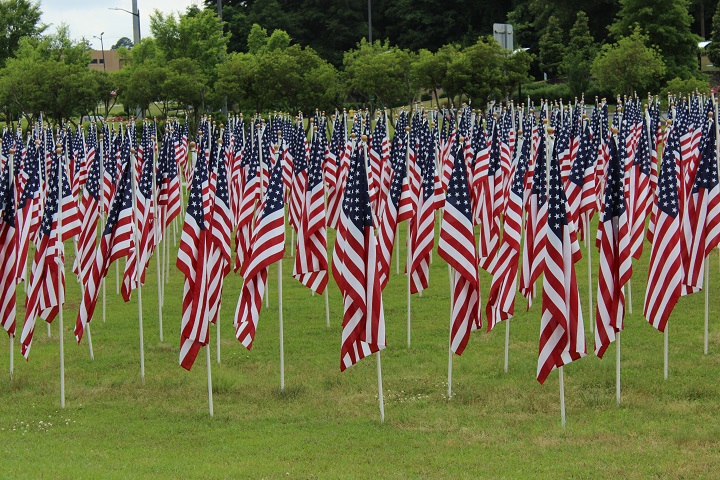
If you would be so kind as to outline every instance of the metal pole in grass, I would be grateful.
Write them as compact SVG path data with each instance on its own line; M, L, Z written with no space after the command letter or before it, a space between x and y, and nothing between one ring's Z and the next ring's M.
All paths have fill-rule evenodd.
M206 346L206 357L207 373L208 391L209 413L210 417L213 417L214 413L213 399L212 386L211 363L210 356L211 358L210 347L210 341Z
M707 355L708 354L709 340L709 266L705 264L704 269L704 275L705 277L704 282L705 296L704 300L705 304L704 321L704 354Z
M616 397L617 405L620 406L621 402L621 353L620 336L621 332L619 330L616 334L615 345L616 343Z
M9 369L10 379L12 380L14 373L14 332L12 333L9 332ZM14 176L13 170L14 164L14 155L15 151L13 147L9 153L8 163L9 169L9 176L10 182L13 182ZM12 211L15 212L16 206L15 190L13 187L13 195L12 199L13 203ZM12 324L14 329L15 321L15 310L13 307L13 320ZM16 277L18 275L13 275Z
M452 396L452 371L453 361L452 342L453 334L452 336L453 322L453 294L455 282L454 277L454 271L448 263L448 269L450 281L450 320L449 337L448 360L448 387L447 391L448 401Z
M63 313L64 295L62 281L62 275L58 275L57 281L58 311L59 350L60 364L60 394L61 408L65 409L65 386L64 363ZM58 253L61 253L62 243L62 206L63 190L62 175L63 171L62 154L62 148L58 145L56 152L58 159L58 193L56 247ZM63 255L57 255L60 262L59 268L64 269Z
M627 280L628 294L628 313L632 315L633 312L632 307L632 280L631 278Z
M410 223L412 219L407 220L408 233L406 241L407 249L407 258L406 262L407 278L407 345L410 349L411 341L411 264L412 258L411 235L411 228ZM406 128L406 176L409 182L409 156L410 132L411 128L408 124Z
M550 153L552 150L550 143L553 139L551 136L551 131L549 111L549 106L546 102L545 107L546 114L545 119L546 124L545 129L546 168L546 189L549 189L550 173L550 166L551 162ZM564 370L563 366L558 367L559 379L560 406L561 414L561 424L564 430L566 426L565 395L564 382Z
M668 362L669 352L668 354L669 346L669 333L668 335L669 327L669 322L665 324L664 339L664 379L667 380L668 378Z
M380 415L381 423L384 423L384 400L382 379L381 364L380 351L376 351L377 365L378 389L379 406L380 410Z
M162 282L160 268L161 260L159 251L155 254L156 260L157 279L158 289L157 293L158 297L158 311L159 333L159 339L161 343L163 340L163 327L162 304L162 293L161 284ZM152 182L153 198L157 199L156 184L156 170L155 166L157 162L156 149L155 147L157 140L154 135L151 137L152 141L152 162L153 166L152 171ZM159 245L161 230L159 220L159 210L158 201L153 202L154 218L154 233ZM169 131L166 127L165 135L169 135Z
M100 234L102 235L104 231L106 222L104 214L104 154L104 138L103 129L98 136L99 140L99 156L94 160L99 162L99 186L100 196L98 204L98 214L100 221ZM106 321L106 276L103 276L102 281L102 318L104 324Z
M278 306L279 328L280 365L280 388L281 392L284 392L285 379L284 370L284 342L283 307L282 284L282 271L283 261L282 258L278 261ZM275 149L279 148L276 144Z
M136 275L137 287L138 309L139 331L140 363L141 382L144 384L145 369L144 360L144 346L143 323L142 294L141 278L139 260L140 260L138 230L136 210L136 193L135 165L136 159L135 154L135 150L131 148L130 155L130 163L132 188L133 202L133 234L135 246L136 264Z

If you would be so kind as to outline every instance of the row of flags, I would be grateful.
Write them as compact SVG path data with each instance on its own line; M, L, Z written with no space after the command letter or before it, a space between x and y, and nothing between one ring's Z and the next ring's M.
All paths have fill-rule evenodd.
M529 307L536 296L536 282L543 274L538 379L542 383L551 371L587 354L574 264L581 258L579 239L594 236L600 253L594 353L601 357L623 326L626 285L632 274L632 260L641 257L645 235L651 243L650 273L643 312L648 322L663 332L677 298L702 289L705 256L720 242L715 104L697 95L673 100L663 124L658 99L618 98L612 119L607 102L502 107L491 104L485 112L470 109L401 112L392 124L386 113L337 112L330 119L316 112L311 119L274 115L267 119L231 117L224 127L204 118L192 143L185 126L173 121L161 133L154 122L145 122L139 136L134 127L91 126L89 130L51 129L39 122L26 136L6 129L2 143L0 253L11 272L3 276L3 327L14 336L14 284L24 280L29 242L37 245L28 286L27 310L21 341L27 359L36 317L51 321L63 299L63 241L75 239L77 254L73 268L84 290L75 332L79 342L94 311L101 283L113 261L127 257L122 290L124 300L143 282L148 261L174 218L180 215L182 184L189 189L177 264L184 277L179 364L190 369L200 348L209 343L209 324L217 322L224 278L233 270L244 278L234 317L236 337L247 349L252 347L268 280L268 267L284 257L286 218L296 238L293 277L318 294L325 292L330 272L342 293L344 310L340 369L386 347L382 292L388 281L400 222L408 221L406 272L412 295L429 287L429 263L435 240L435 224L441 211L438 253L451 266L451 351L462 355L472 331L482 328L483 310L488 331L514 315L516 291L523 293ZM493 275L484 310L478 269ZM337 231L329 273L327 228ZM589 231L593 214L600 215L597 232Z

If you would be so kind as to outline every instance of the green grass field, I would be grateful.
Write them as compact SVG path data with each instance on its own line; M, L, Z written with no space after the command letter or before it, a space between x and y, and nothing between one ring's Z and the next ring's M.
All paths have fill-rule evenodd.
M72 332L79 301L79 286L69 273L65 308L66 408L60 410L57 320L48 339L44 322L38 324L29 363L21 359L16 342L16 374L12 382L4 372L0 377L0 478L703 478L718 478L720 466L718 379L720 375L720 329L718 325L720 272L716 253L711 256L711 320L710 355L703 355L703 293L681 299L670 320L670 377L663 381L663 337L641 317L650 245L635 266L633 281L633 315L627 315L622 341L623 405L615 405L615 347L611 345L602 361L591 355L565 367L567 429L560 426L558 375L554 372L542 387L535 379L540 315L540 296L528 313L519 294L511 331L509 374L503 373L504 323L490 333L475 332L463 356L454 358L453 398L447 399L447 356L449 313L449 285L446 264L434 253L429 290L412 300L412 347L406 347L406 278L394 273L384 295L388 348L382 353L386 422L379 422L375 358L366 359L342 374L339 370L342 305L335 283L330 281L331 329L326 328L323 296L314 296L291 276L293 260L287 250L283 264L286 390L279 391L277 266L271 267L270 307L262 311L254 347L249 353L235 338L232 320L242 280L233 273L226 279L221 317L222 363L216 364L215 329L211 330L214 418L208 416L205 352L201 352L191 373L178 367L181 277L174 265L175 246L171 243L172 259L164 312L165 342L159 342L155 262L153 258L143 290L146 378L141 385L139 370L137 295L126 305L115 292L114 267L108 278L107 323L103 323L99 306L92 324L95 360L90 361L86 342L76 346ZM587 260L583 257L577 269L590 353L594 343L587 327ZM0 368L8 372L8 344L0 343ZM482 290L485 301L491 278L483 273ZM18 293L18 319L23 317L24 294Z

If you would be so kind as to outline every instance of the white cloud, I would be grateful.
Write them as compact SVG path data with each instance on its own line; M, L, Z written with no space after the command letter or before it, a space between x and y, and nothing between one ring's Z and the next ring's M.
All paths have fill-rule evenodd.
M133 38L132 21L132 14L121 11L110 10L114 7L132 11L132 0L41 0L40 8L42 13L41 21L46 24L51 24L49 31L53 31L62 23L69 25L71 37L77 39L86 38L94 48L100 49L100 41L94 37L104 32L103 39L104 46L107 50L122 37ZM197 5L202 7L202 0L138 0L141 24L141 37L150 36L150 14L156 9L164 13L183 11L190 5Z

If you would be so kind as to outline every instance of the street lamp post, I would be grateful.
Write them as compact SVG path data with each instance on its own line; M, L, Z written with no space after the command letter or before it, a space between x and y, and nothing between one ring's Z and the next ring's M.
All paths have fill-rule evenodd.
M137 0L133 0L133 12L122 8L115 7L108 9L113 10L122 11L133 15L133 41L136 46L139 43L141 38L140 29L140 16L139 11L137 7Z
M100 40L101 44L102 59L103 67L103 71L106 72L106 65L105 60L104 49L103 38L104 32L101 32L100 36L92 36L95 38Z

